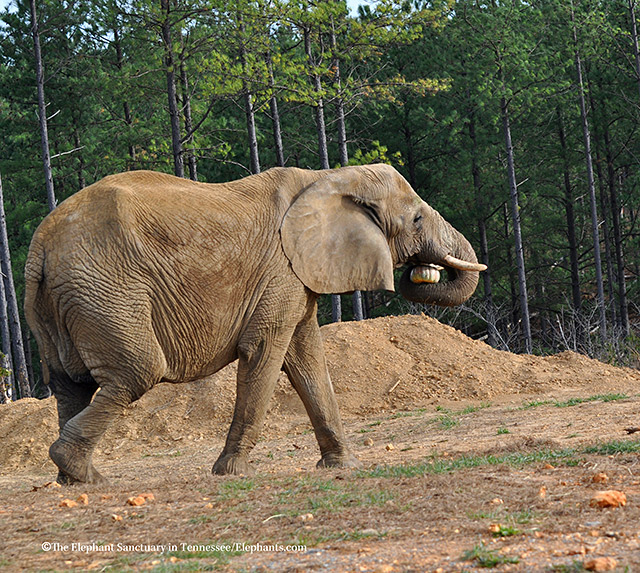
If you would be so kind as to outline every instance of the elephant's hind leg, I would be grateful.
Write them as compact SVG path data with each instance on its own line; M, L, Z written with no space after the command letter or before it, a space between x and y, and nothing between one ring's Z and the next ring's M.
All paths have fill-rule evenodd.
M89 404L98 387L95 381L90 375L85 376L83 380L77 382L71 379L66 373L62 373L51 371L49 384L53 394L56 398L60 432L62 431L68 421L86 408ZM60 469L57 480L57 482L66 484L75 481L67 474ZM98 474L92 466L89 470L88 474Z
M99 389L89 404L66 421L60 432L60 438L50 447L50 454L67 483L80 482L97 483L105 480L93 467L92 457L95 447L109 426L124 410L131 403L139 398L162 378L166 370L166 362L160 347L155 339L147 334L150 330L142 330L140 320L134 316L128 321L122 320L123 325L129 326L130 331L106 317L96 317L92 324L91 336L84 335L81 344L76 344L80 357Z
M118 417L130 403L139 398L142 394L125 384L117 384L100 382L101 387L89 405L73 417L67 421L60 433L59 439L51 446L49 451L51 458L60 470L58 481L65 483L83 482L88 483L99 483L107 481L94 469L92 458L95 447L112 421Z
M348 448L334 392L327 369L322 339L316 317L316 307L314 303L312 310L298 326L294 334L285 358L284 369L302 401L311 420L321 453L321 458L317 465L319 467L357 467L361 464Z

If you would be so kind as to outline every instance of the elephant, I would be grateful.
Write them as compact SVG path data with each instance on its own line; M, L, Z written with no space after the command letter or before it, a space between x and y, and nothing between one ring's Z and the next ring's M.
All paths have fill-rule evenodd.
M39 348L44 379L57 400L59 436L49 449L61 484L105 481L92 462L93 450L110 424L132 403L159 382L177 383L205 378L238 359L237 392L232 422L223 449L212 469L214 474L250 475L249 455L259 436L280 371L284 370L308 412L320 450L319 467L356 467L359 463L348 446L326 363L317 317L317 300L320 294L382 289L394 292L394 269L406 264L398 289L407 300L455 306L472 296L482 269L468 241L417 195L405 179L391 166L380 164L319 171L280 167L227 183L207 184L146 170L110 175L72 195L46 216L33 235L25 267L25 315ZM435 283L439 269L446 269L450 280Z

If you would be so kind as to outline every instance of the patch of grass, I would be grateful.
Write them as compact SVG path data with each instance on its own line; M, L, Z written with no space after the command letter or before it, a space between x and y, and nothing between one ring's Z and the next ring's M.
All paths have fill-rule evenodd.
M503 537L507 537L519 535L521 532L516 528L512 526L508 525L499 525L498 530L492 532L493 537L499 538Z
M504 564L515 564L519 563L519 558L500 555L496 552L488 549L482 544L481 545L477 545L472 549L467 551L462 555L461 560L466 561L474 561L479 567L486 568L494 568Z
M192 524L198 525L199 524L205 524L215 520L216 519L212 516L208 515L199 515L201 516L196 516L189 519L189 523Z
M445 460L434 457L426 462L412 465L382 466L369 470L358 472L361 477L409 477L449 473L464 469L505 464L515 466L525 465L538 462L559 460L573 457L577 452L573 448L563 450L544 450L527 453L511 453L500 456L493 455L471 456L462 456L458 458Z
M503 435L510 434L510 432L508 428L504 427L500 427L499 429L498 427L497 434L499 435Z
M534 516L533 512L529 509L525 509L514 513L511 516L515 523L522 525L530 523L533 520Z
M598 401L605 402L610 402L629 398L629 396L623 393L611 393L609 394L601 394L595 395L585 398L572 398L566 401L548 400L532 401L524 403L519 409L524 410L547 405L552 405L556 407L562 408L575 406L580 404Z
M348 490L343 489L339 491L333 491L308 499L308 506L311 511L339 511L346 507L381 506L395 498L394 494L386 490L360 491L358 489Z
M417 416L422 414L426 412L426 408L418 408L418 409L411 411L397 412L390 416L388 419L395 419L408 417Z
M517 409L521 410L525 410L534 408L542 406L549 405L553 404L554 402L550 400L538 400L536 401L532 401L526 402L519 408Z
M612 455L624 453L633 453L640 452L640 441L630 440L626 441L615 441L586 447L580 450L572 448L568 448L560 450L541 450L530 452L516 452L503 455L462 456L454 459L442 459L432 456L424 462L409 465L379 466L371 470L362 470L357 473L359 477L389 478L394 477L411 477L450 473L461 470L485 466L491 466L504 464L517 467L534 463L545 462L552 462L561 463L569 467L575 467L582 461L575 456L582 454Z
M246 497L248 492L252 491L256 487L256 483L253 479L240 478L221 483L218 489L218 496L222 499L226 500L233 499L241 499Z
M491 407L491 403L482 403L478 406L469 406L458 412L458 414L463 415L467 414L474 413L483 409L486 409Z
M587 454L610 455L640 452L640 441L636 440L621 440L590 446L585 448L583 452Z
M446 430L449 430L459 425L460 421L454 418L450 414L446 414L437 418L437 421L440 427Z
M371 427L380 426L382 422L380 420L367 424L368 427Z

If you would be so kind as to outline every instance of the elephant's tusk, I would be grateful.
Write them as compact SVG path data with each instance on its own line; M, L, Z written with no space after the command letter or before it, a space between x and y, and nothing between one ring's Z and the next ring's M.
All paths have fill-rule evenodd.
M478 272L486 270L487 266L483 264L478 263L474 263L462 260L456 258L451 255L446 255L443 261L449 266L459 270L468 271L474 271Z

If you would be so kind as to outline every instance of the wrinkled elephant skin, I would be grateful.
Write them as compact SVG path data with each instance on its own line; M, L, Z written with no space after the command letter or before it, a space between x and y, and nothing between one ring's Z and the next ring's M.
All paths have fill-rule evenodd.
M60 435L49 451L63 483L103 481L92 462L93 450L110 423L131 403L159 382L184 382L208 376L238 358L237 395L233 419L224 448L212 469L217 474L249 474L248 456L258 439L279 372L283 368L309 413L321 453L319 467L352 467L358 465L347 444L328 372L316 317L318 294L394 288L393 269L403 263L443 265L454 279L444 284L403 284L402 291L413 300L459 305L474 292L479 272L446 268L446 255L477 262L467 241L416 195L400 174L386 164L321 171L278 168L226 184L202 184L155 172L137 171L110 176L71 196L46 217L34 235L25 269L26 281L25 312L41 353L44 377L57 399Z

